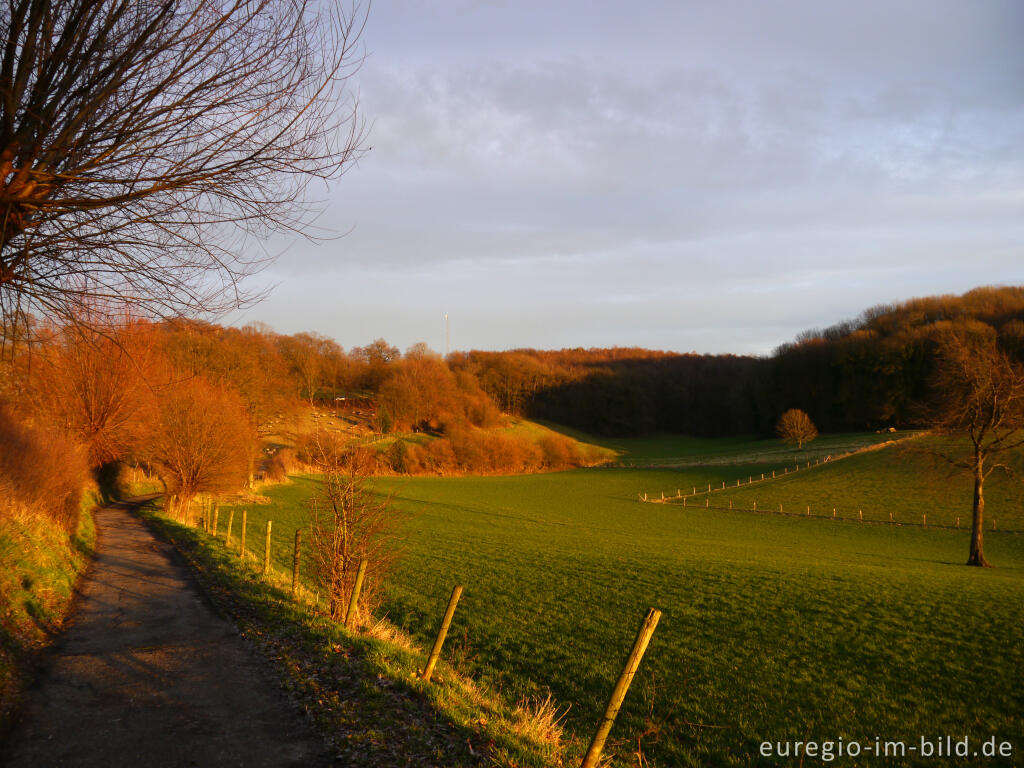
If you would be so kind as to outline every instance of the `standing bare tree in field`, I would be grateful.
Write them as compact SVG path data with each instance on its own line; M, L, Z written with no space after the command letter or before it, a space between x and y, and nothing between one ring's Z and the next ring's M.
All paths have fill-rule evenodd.
M379 580L394 558L394 536L395 512L388 500L376 496L369 481L368 471L357 452L341 452L336 445L321 450L323 475L320 488L310 501L313 569L316 580L327 594L330 617L337 620L344 616L361 560L366 560L366 587L362 590L361 607L371 601Z
M951 336L943 345L933 383L933 407L932 426L937 432L968 437L967 451L957 453L954 446L937 454L955 467L971 474L974 485L971 533L968 565L991 567L983 552L984 482L995 469L1011 470L1006 464L991 461L996 457L1024 444L1024 369L1013 362L991 342L971 343L961 336Z
M804 443L814 440L818 435L818 431L808 414L799 409L789 409L782 414L776 426L776 432L786 443L796 443L800 450Z
M334 179L359 153L364 130L346 86L362 59L356 47L366 14L357 6L344 11L328 0L9 0L0 5L0 314L5 320L28 312L73 319L83 306L108 306L116 313L127 303L139 314L160 315L186 311L219 311L245 301L238 282L266 262L243 251L245 240L279 230L304 231L313 211L305 201L310 179Z

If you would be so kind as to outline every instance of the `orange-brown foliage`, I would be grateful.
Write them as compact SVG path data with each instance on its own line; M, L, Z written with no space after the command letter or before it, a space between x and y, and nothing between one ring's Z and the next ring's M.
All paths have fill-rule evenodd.
M172 506L179 515L184 514L190 501L197 493L232 491L242 488L252 471L255 452L255 433L249 421L241 398L234 392L197 377L165 388L158 398L154 413L156 421L152 426L144 454L172 495Z
M25 377L32 411L44 421L68 434L85 447L90 464L94 467L127 458L143 438L143 417L152 395L146 381L150 377L154 358L150 331L145 325L132 324L100 331L90 328L71 327L63 329L26 361L30 373Z
M7 406L0 404L0 519L21 514L28 514L49 517L70 533L74 532L78 523L81 497L88 478L88 468L84 452L55 430L29 426L17 419Z

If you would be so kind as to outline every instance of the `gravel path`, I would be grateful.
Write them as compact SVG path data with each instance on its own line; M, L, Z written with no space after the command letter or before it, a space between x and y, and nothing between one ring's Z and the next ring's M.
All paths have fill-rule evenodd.
M24 719L0 748L0 764L8 768L145 766L149 768L192 766L329 766L325 745L290 706L260 660L243 643L236 630L209 607L169 545L157 540L137 517L115 505L96 512L97 551L71 619L70 627L49 653L37 683L29 693Z

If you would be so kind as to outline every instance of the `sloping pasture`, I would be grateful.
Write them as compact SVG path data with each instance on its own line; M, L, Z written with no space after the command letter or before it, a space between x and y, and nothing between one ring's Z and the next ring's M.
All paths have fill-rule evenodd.
M998 569L965 568L967 531L881 526L637 502L638 492L724 482L747 476L753 465L712 464L683 470L596 469L528 476L477 478L396 478L378 483L408 515L402 523L404 555L387 586L386 608L392 620L428 645L453 583L466 586L446 648L450 660L512 698L552 696L568 710L564 723L581 740L589 739L646 607L660 607L665 613L612 735L617 765L635 764L638 750L652 766L769 764L758 755L761 741L826 739L874 743L875 738L918 744L922 736L968 736L977 743L992 736L1013 742L1015 757L1024 749L1024 703L1019 670L1024 667L1024 536L996 532L986 538L986 550ZM273 517L278 568L290 564L290 532L303 523L311 478L270 490L274 504L249 509L251 525ZM883 456L878 467L889 467L891 476L873 492L897 507L907 502L897 478L905 465ZM839 486L845 473L858 471L860 456L799 480Z

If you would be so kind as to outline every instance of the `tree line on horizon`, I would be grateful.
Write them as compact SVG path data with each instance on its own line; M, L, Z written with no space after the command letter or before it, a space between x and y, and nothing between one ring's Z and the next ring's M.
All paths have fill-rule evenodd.
M124 463L146 466L164 481L171 510L187 510L196 494L238 490L250 481L267 458L260 455L260 440L302 409L354 403L372 416L373 432L396 438L355 448L339 443L328 450L357 450L371 473L511 473L568 468L596 462L569 438L554 433L534 439L501 431L502 413L555 422L599 435L620 436L659 432L709 436L774 433L782 413L799 409L822 431L857 431L892 427L937 426L949 404L935 399L936 374L953 341L968 379L988 376L981 368L1019 363L1024 355L1024 288L981 288L960 296L930 297L869 309L856 320L805 333L766 357L684 354L628 348L456 352L445 358L418 343L403 353L382 339L346 351L332 339L315 333L279 334L259 323L238 328L185 319L54 325L24 320L0 333L0 474L6 495L56 511L66 529L75 529L78 495L65 492ZM297 458L312 466L325 445L299 441ZM964 430L962 413L946 426Z
M0 355L5 374L0 397L25 403L47 378L68 380L70 375L101 377L100 367L127 369L120 376L145 381L163 378L172 383L199 378L236 393L255 432L265 432L276 415L298 402L333 404L338 397L361 398L376 405L379 431L438 431L455 420L478 426L496 426L500 413L547 420L602 435L638 435L661 432L709 436L772 433L780 414L793 407L806 411L823 432L917 426L942 338L958 332L999 348L1018 361L1024 358L1024 287L978 288L961 296L926 297L868 309L858 318L821 330L807 330L766 357L686 354L634 348L486 351L453 352L445 359L420 342L403 352L382 339L345 351L335 340L314 332L280 334L260 323L234 328L196 320L133 321L106 328L23 324L0 331ZM34 397L67 400L49 384L46 394ZM152 361L158 357L165 372L154 375ZM82 350L92 350L86 363Z
M917 427L929 424L928 394L944 339L958 335L1005 352L1012 360L1024 361L1024 287L983 287L962 294L926 297L870 308L855 319L820 330L807 330L766 357L684 354L625 348L455 353L448 358L453 368L469 370L504 411L560 423L599 435L630 436L661 432L710 437L745 434L772 435L780 414L793 407L805 411L823 432L876 430L891 427Z

